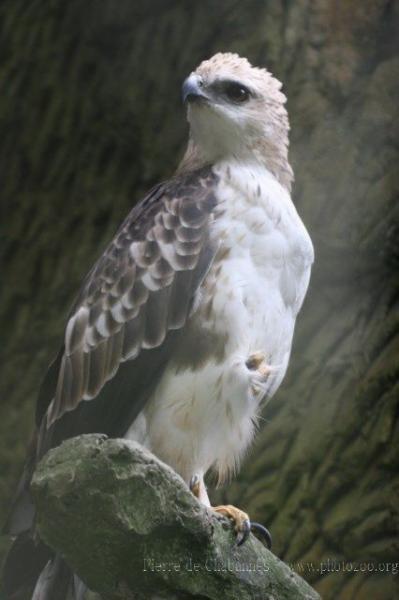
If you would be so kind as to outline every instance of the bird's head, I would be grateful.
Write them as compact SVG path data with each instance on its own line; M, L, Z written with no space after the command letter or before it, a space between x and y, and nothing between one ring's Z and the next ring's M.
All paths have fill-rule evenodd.
M265 69L254 67L246 59L230 53L218 53L208 60L204 61L184 82L182 89L183 100L187 107L187 115L190 126L190 140L183 166L198 163L210 163L230 157L242 161L257 161L267 166L284 183L290 183L292 175L288 162L288 133L289 127L284 95L281 91L281 83Z

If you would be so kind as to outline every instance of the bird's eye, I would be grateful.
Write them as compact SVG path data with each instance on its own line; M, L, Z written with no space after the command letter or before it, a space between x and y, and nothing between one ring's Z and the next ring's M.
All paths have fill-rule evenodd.
M242 84L235 82L226 82L223 91L226 97L231 101L235 103L243 103L247 101L250 97L250 92L247 87Z

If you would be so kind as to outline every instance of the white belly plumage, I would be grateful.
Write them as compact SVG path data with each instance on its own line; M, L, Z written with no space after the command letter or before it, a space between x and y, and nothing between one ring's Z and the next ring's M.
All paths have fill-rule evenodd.
M151 398L128 432L127 437L140 441L189 481L194 473L202 475L211 467L217 470L221 480L238 466L240 458L252 439L261 400L272 396L281 383L288 365L296 316L303 301L308 285L313 254L311 241L287 193L268 171L245 167L219 164L218 210L211 232L221 242L218 256L205 279L194 304L194 311L186 328L191 334L191 342L201 348L202 340L218 340L223 349L221 358L210 344L208 358L195 366L183 366L172 358ZM249 369L245 363L251 355L262 351L271 369L267 379L260 382L257 372Z

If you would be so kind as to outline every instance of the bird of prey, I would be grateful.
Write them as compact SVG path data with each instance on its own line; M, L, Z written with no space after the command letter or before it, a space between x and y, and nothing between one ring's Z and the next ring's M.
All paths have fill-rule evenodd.
M105 251L85 278L67 322L63 343L41 386L36 410L36 432L32 450L8 524L9 531L17 536L8 558L5 575L9 598L17 598L15 588L24 584L35 600L64 599L68 594L80 599L82 587L60 558L31 536L35 512L29 496L29 483L38 459L64 439L83 433L97 432L137 440L177 471L203 504L210 505L204 479L209 470L216 471L220 482L236 469L252 440L262 405L279 388L288 366L296 318L306 294L314 255L312 243L290 197L293 174L288 159L288 118L280 82L265 69L253 67L246 59L230 53L219 53L204 62L185 80L182 91L190 128L188 147L178 170L171 179L154 187L132 210ZM239 543L246 538L250 525L248 514L230 505L213 508L234 520ZM26 565L29 552L34 553L33 566L21 572L21 561Z

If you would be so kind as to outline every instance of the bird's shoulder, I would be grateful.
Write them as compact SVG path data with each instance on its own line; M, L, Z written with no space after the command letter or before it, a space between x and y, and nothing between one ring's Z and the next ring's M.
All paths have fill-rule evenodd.
M86 277L72 309L71 314L81 305L85 303L93 304L97 297L108 292L117 296L123 294L129 283L124 277L129 269L132 277L132 269L137 272L147 268L154 278L162 278L162 267L167 270L165 262L171 262L178 268L189 267L191 262L188 256L189 243L194 244L202 231L202 227L217 203L215 189L218 178L209 167L178 175L153 187L149 192L130 212L120 226L115 235ZM169 257L164 257L159 246L173 246L174 253L166 251Z

